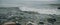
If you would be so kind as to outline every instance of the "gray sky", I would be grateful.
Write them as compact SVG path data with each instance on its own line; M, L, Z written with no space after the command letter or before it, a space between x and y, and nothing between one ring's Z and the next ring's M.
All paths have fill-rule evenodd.
M56 3L58 1L56 0L0 0L0 5L4 6L5 5L9 6L7 5L11 6L10 5L12 6L17 5L21 6L22 5L28 6L26 5L30 6L34 5L32 6L41 6L38 4L49 4Z

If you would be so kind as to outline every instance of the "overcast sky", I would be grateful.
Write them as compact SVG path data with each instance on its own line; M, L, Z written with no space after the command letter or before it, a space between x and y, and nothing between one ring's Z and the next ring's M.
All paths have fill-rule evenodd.
M0 4L4 6L5 5L10 5L8 6L12 5L10 6L19 5L28 5L29 6L42 4L48 4L57 3L57 0L0 0Z

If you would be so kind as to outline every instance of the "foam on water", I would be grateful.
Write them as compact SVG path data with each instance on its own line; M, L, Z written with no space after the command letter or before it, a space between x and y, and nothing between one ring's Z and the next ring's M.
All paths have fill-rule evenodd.
M56 14L56 10L54 9L44 9L40 8L42 9L33 8L25 7L21 7L21 10L24 11L33 11L38 12L44 14Z

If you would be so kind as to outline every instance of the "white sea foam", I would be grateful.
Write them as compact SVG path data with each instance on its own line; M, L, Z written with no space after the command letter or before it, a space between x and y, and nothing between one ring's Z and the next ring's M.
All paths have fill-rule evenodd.
M44 14L56 14L56 10L52 9L38 9L36 8L24 7L19 8L23 11L33 11L38 12Z

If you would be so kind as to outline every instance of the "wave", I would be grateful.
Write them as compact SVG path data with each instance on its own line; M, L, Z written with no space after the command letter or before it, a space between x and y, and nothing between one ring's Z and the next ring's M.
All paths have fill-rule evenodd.
M21 7L19 8L23 11L33 11L44 14L56 14L56 10L54 9L48 9L44 8L46 9L42 8L44 9L40 8L40 9L28 7Z

